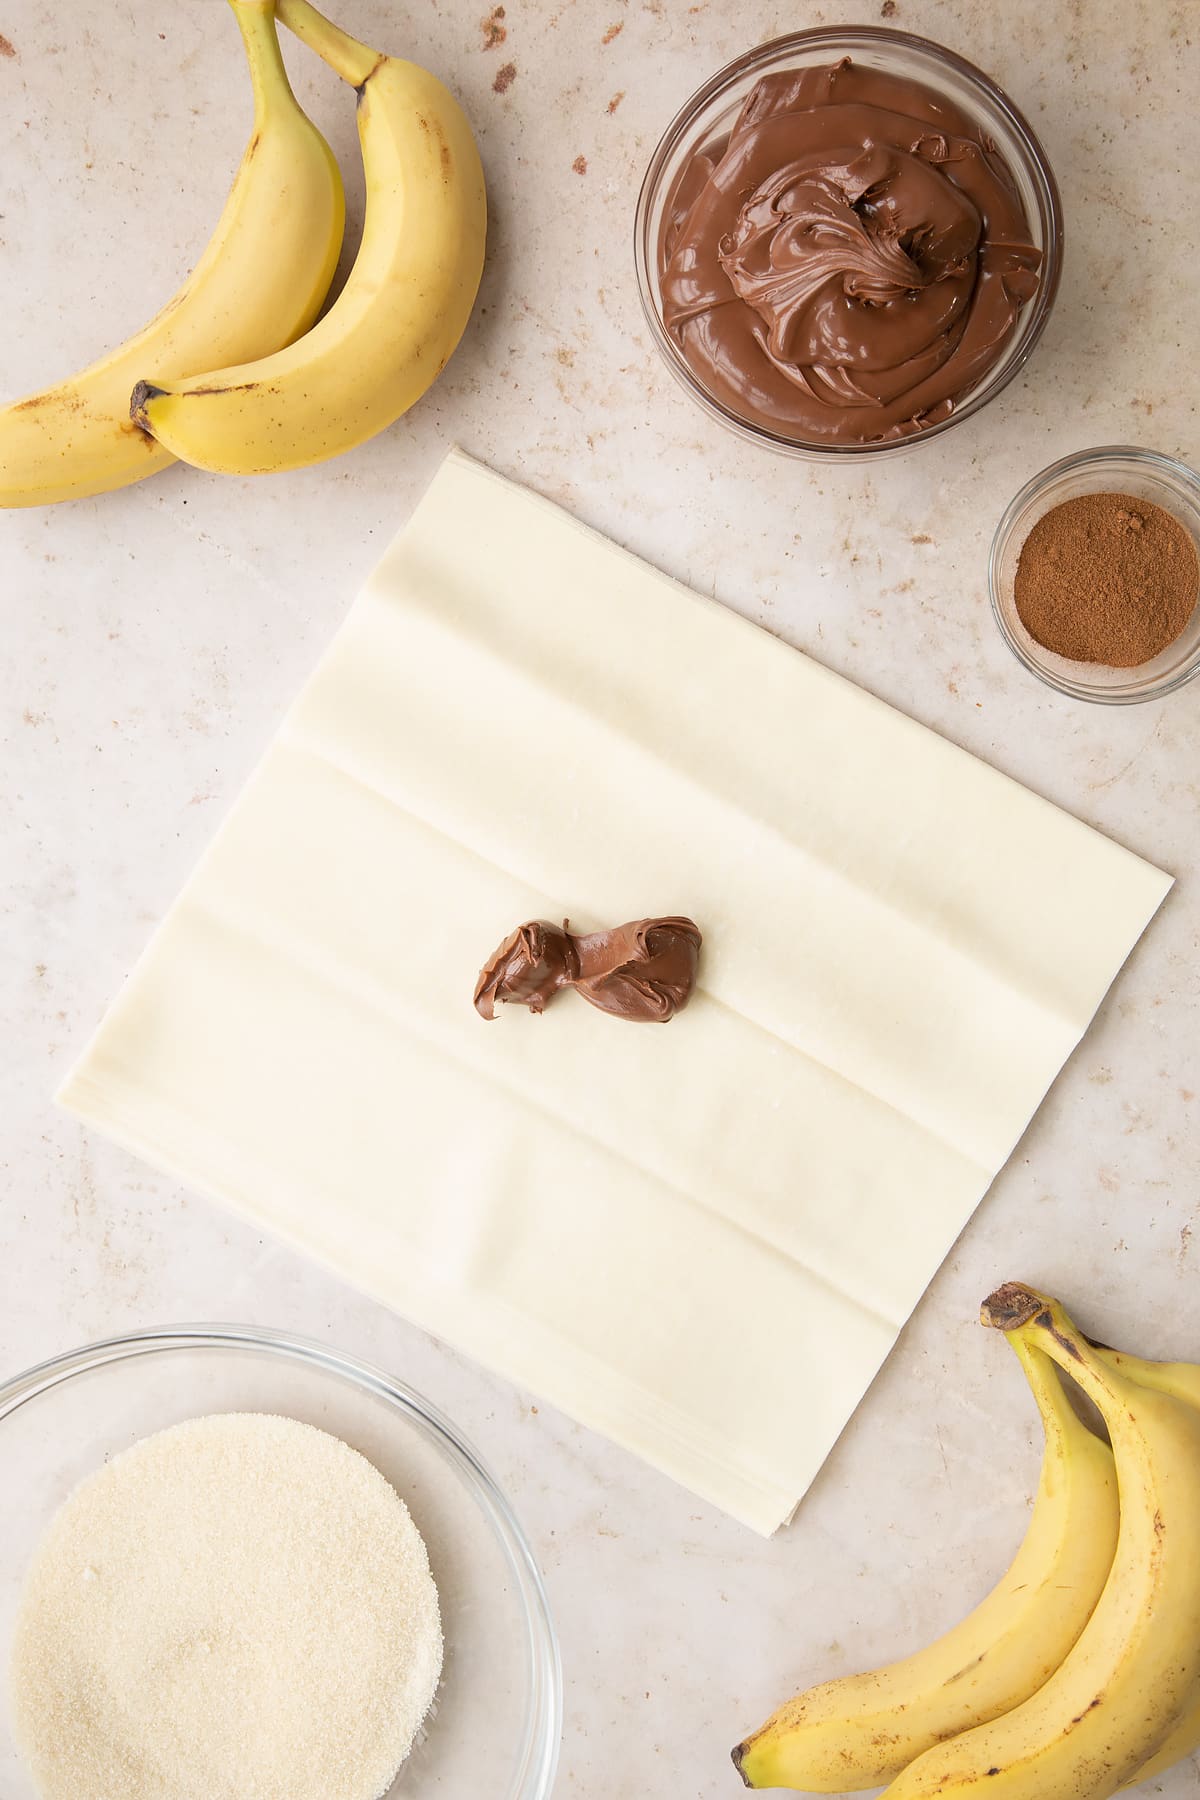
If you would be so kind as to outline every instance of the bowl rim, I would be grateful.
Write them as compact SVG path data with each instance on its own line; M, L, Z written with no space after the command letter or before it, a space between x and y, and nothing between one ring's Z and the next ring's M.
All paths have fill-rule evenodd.
M45 1359L0 1384L0 1423L28 1403L78 1375L144 1355L188 1349L251 1350L314 1366L370 1393L399 1411L425 1438L438 1444L486 1517L499 1543L519 1594L526 1635L525 1662L529 1700L519 1763L505 1800L549 1800L558 1766L563 1722L563 1677L560 1651L544 1579L528 1539L508 1499L478 1452L441 1410L412 1387L375 1364L303 1336L269 1327L239 1324L195 1322L143 1328L89 1343Z
M1191 488L1200 508L1200 473L1177 458L1140 445L1107 444L1073 452L1050 463L1027 480L1008 503L993 533L988 555L987 578L990 607L1002 639L1021 666L1044 685L1065 698L1101 705L1128 705L1161 699L1189 684L1200 672L1200 647L1186 666L1144 690L1132 691L1127 688L1104 689L1056 675L1035 661L1015 636L1000 597L999 565L1004 550L1025 509L1065 478L1094 467L1099 470L1121 462L1134 462L1154 473L1166 473Z
M1064 257L1064 222L1060 190L1046 151L1028 119L996 81L968 59L930 37L877 25L817 26L776 36L731 59L694 91L673 116L655 146L640 187L634 217L634 261L640 304L658 351L675 379L710 415L748 441L803 460L830 464L906 453L968 419L997 397L1026 365L1050 320L1061 279ZM748 422L707 391L678 353L653 301L656 283L647 236L651 204L667 160L693 123L697 113L734 80L783 55L819 47L857 46L865 43L911 50L948 65L985 93L1023 143L1033 169L1046 222L1042 280L1033 302L1034 312L1022 341L991 384L986 381L946 418L906 438L861 445L810 445Z

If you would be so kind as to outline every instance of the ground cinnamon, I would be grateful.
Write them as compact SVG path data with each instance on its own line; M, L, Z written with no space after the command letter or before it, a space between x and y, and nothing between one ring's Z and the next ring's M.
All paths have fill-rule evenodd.
M1192 536L1171 514L1156 504L1121 492L1082 495L1054 507L1035 524L1021 550L1013 588L1018 615L1032 637L1043 647L1071 660L1129 669L1153 660L1183 632L1196 606L1200 585L1200 566Z

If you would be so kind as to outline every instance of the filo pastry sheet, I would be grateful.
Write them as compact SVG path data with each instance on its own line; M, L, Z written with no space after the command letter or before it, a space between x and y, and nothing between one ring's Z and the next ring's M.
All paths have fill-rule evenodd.
M1170 885L1166 876L962 751L462 455L452 453L388 552L60 1095L68 1108L147 1160L305 1250L391 1306L766 1534L788 1518ZM540 1018L511 1006L488 1024L471 1007L476 970L518 921L540 917L588 930L651 915L689 914L704 931L699 990L670 1025L626 1024L564 995Z

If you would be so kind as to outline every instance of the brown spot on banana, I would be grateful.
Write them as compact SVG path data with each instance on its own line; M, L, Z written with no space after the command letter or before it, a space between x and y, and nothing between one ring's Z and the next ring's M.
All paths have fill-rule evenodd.
M1043 1310L1036 1317L1033 1322L1042 1329L1073 1359L1082 1362L1085 1358L1077 1343L1060 1332L1054 1325L1051 1313L1047 1310Z
M986 1652L982 1652L945 1681L944 1685L948 1687L972 1673L984 1659Z
M258 381L248 381L235 384L212 384L188 389L186 397L190 398L226 394L250 392L264 386L267 392L271 391L269 385Z
M151 454L160 448L153 436L137 422L131 419L119 423L119 430L123 435L137 440L147 453Z
M361 104L364 98L366 88L372 78L389 59L386 54L381 54L361 82L356 85L355 90L357 103Z

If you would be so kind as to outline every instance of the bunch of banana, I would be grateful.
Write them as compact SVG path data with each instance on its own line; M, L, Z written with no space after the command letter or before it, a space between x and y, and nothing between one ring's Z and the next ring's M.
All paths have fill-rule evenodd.
M290 469L323 460L353 447L392 423L423 394L444 367L466 328L482 274L486 216L483 174L470 126L454 99L434 77L411 63L380 55L331 24L306 0L278 0L278 17L358 91L358 126L367 189L362 243L344 289L326 315L298 342L269 356L180 380L149 369L133 394L132 417L142 429L181 459L205 469L245 475Z
M0 506L26 506L102 492L142 478L177 458L207 469L242 474L284 470L316 462L351 448L392 423L426 391L444 367L467 325L482 274L487 206L481 164L468 121L448 91L427 71L361 45L302 0L230 0L246 43L255 95L255 129L217 231L191 279L149 326L101 361L63 385L0 410ZM287 81L275 33L276 14L356 89L367 198L362 242L344 289L318 323L340 253L345 212L340 174L329 147L298 106Z
M1077 1330L1059 1303L1021 1284L1006 1284L984 1303L982 1322L1004 1331L1026 1370L1045 1427L1046 1445L1039 1490L1026 1540L1007 1576L973 1614L931 1648L890 1667L816 1687L790 1701L732 1754L747 1786L832 1793L887 1785L883 1800L1101 1800L1174 1765L1200 1749L1200 1366L1145 1362L1093 1344ZM1107 1429L1111 1450L1081 1422L1053 1368L1055 1363L1092 1400Z
M253 131L216 230L191 277L149 324L114 351L65 382L0 409L0 507L31 506L109 491L142 479L169 464L174 456L130 421L130 397L134 384L151 369L165 379L281 348L310 328L326 296L341 252L345 201L340 173L330 146L294 100L277 42L273 0L231 0L249 63L254 102Z

